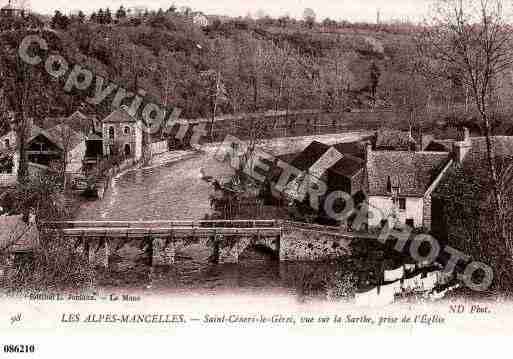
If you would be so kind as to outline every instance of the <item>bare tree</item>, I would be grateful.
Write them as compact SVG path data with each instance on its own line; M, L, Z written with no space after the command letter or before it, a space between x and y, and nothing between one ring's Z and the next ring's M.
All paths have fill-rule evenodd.
M72 159L70 157L75 138L77 134L71 127L66 124L66 120L64 118L56 129L55 134L62 145L63 153L59 167L59 171L60 175L63 179L63 187L65 191L67 187L67 177L66 173L69 164Z
M0 71L0 77L4 93L7 100L8 106L13 111L12 127L16 133L19 155L18 181L23 182L26 178L28 174L28 161L26 143L31 130L30 112L31 108L31 102L36 100L31 96L33 88L36 82L36 77L33 71L23 61L16 53L16 49L9 46L11 44L3 44L4 50L0 57L0 61L2 65Z
M438 74L446 75L450 72L456 73L465 88L469 89L476 109L479 114L483 131L486 138L486 151L487 163L491 180L492 194L497 218L499 239L505 242L508 238L502 194L499 185L499 176L496 166L493 146L491 137L492 133L493 94L496 90L497 79L510 69L512 64L511 43L511 26L506 23L503 8L503 2L499 0L438 0L435 4L433 18L419 44L422 51L430 60L429 68Z
M303 19L307 25L307 26L311 28L315 24L316 16L316 15L313 9L309 8L306 8L303 13Z

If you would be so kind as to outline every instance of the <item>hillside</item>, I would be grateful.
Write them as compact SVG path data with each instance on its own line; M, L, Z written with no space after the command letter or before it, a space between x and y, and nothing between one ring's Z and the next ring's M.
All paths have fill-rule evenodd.
M52 50L64 56L69 63L78 64L133 92L143 89L148 99L167 106L181 108L183 118L211 117L217 98L216 114L258 112L270 110L291 110L316 109L331 112L376 108L410 111L415 124L453 116L462 102L461 93L451 81L430 82L416 72L414 35L418 29L393 26L347 25L335 29L322 26L310 28L294 21L234 19L215 22L204 28L194 25L189 18L178 13L160 12L129 18L121 18L114 23L101 23L75 17L66 22L52 21L52 29L43 32L50 40ZM45 117L67 116L79 108L88 113L103 117L112 110L107 102L99 106L84 105L87 93L62 91L64 80L42 80L39 100L32 110L37 122L44 122ZM2 41L14 46L20 34L7 31L2 34ZM470 116L460 114L457 121L467 121ZM2 24L2 28L9 28L9 24ZM446 95L451 88L451 96Z

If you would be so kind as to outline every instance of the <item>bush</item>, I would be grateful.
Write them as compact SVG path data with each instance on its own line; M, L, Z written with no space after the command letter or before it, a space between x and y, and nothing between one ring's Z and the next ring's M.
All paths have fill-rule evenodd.
M88 262L88 258L78 252L73 241L64 238L57 232L40 232L40 239L39 244L31 253L21 256L17 254L17 260L10 265L2 287L9 290L24 291L39 290L50 291L56 289L75 289L87 287L93 285L94 273ZM5 199L12 214L26 214L30 208L35 212L37 221L54 220L60 220L66 218L69 214L69 210L66 204L67 201L60 185L56 183L56 178L49 176L32 176L24 183L18 185L16 189L8 193Z
M28 259L17 261L13 270L8 271L3 287L10 291L22 292L39 291L49 292L57 290L72 290L90 288L94 283L94 272L88 262L86 256L79 254L73 243L57 234L54 233L42 236L40 245Z

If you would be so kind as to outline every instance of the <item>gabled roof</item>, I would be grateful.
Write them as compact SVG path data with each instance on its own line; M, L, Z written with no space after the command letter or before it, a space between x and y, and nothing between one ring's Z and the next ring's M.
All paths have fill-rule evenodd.
M36 225L28 225L22 220L22 216L4 216L0 216L0 228L3 228L0 232L0 249L6 249L9 251L25 251L33 249L38 242L39 235Z
M37 137L41 135L43 136L56 145L59 149L63 150L62 144L60 143L59 139L50 134L49 132L35 125L32 125L30 135L26 142L29 143L35 139Z
M424 152L402 151L372 151L369 155L367 164L367 168L369 187L369 195L390 195L388 189L389 183L394 187L399 187L399 195L411 197L423 197L429 187L441 172L450 159L450 154L445 152Z
M114 111L109 115L101 122L106 123L133 123L137 122L137 120L124 110L120 109Z
M25 143L30 143L39 136L42 136L46 138L51 142L57 146L60 150L64 150L64 147L67 147L69 151L74 148L81 142L84 140L84 136L80 133L73 130L70 126L66 125L57 125L49 129L45 130L36 125L32 125L31 128L30 133ZM68 142L65 146L64 141ZM67 138L66 141L63 136Z
M344 156L344 157L327 170L330 173L343 176L350 178L359 172L364 166L364 160L362 159L364 156L364 145L358 142L348 143L342 143L331 146L315 141L314 141L292 161L291 165L302 171L306 171L310 168L332 147L333 147Z

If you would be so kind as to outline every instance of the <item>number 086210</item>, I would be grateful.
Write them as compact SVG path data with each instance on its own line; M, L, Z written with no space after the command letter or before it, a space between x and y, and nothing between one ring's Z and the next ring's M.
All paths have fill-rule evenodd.
M4 353L34 353L35 351L35 346L33 345L4 345L3 348Z

